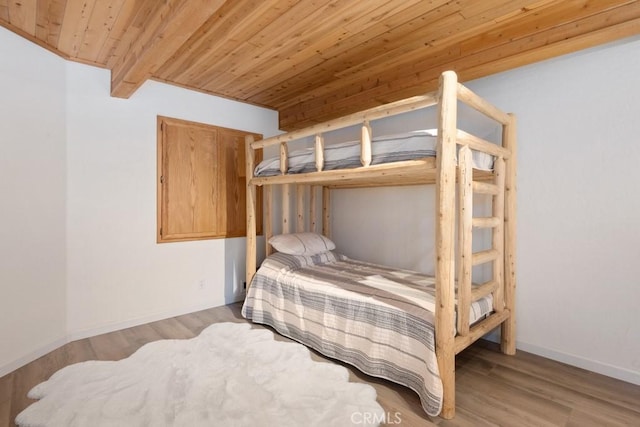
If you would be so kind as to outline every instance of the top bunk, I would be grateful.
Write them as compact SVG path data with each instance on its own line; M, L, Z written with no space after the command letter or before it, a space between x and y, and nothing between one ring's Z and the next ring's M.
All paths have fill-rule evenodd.
M473 152L473 176L476 181L488 180L493 177L493 158L508 160L511 155L511 149L460 129L458 125L457 104L461 102L475 110L485 117L504 127L511 123L513 116L500 110L458 82L455 72L449 71L442 74L438 91L387 104L298 130L258 141L248 138L246 147L248 184L256 186L291 184L305 184L340 188L424 184L435 183L443 147L452 146L454 150L467 145ZM383 136L373 135L371 125L374 121L423 109L435 106L438 111L437 128ZM325 133L360 125L360 140L325 146ZM255 161L262 149L276 150L278 154L268 158L256 165Z

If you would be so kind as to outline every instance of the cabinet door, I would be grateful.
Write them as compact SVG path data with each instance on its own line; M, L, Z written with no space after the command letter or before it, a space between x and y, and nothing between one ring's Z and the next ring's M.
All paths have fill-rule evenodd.
M245 236L246 232L246 182L244 170L244 139L247 132L163 117L158 117L158 226L157 241L162 242Z

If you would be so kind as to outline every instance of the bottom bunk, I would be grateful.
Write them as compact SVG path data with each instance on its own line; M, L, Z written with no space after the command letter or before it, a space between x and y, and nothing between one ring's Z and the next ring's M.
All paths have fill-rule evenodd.
M419 395L423 409L428 415L437 416L442 409L443 391L435 351L435 282L433 277L407 270L400 270L348 258L334 251L329 250L318 253L295 255L278 252L268 257L262 264L249 287L242 311L244 317L254 322L269 325L281 334L304 344L329 357L349 363L368 375L384 378L408 387ZM488 295L472 304L469 315L471 324L481 319L492 312L492 296Z

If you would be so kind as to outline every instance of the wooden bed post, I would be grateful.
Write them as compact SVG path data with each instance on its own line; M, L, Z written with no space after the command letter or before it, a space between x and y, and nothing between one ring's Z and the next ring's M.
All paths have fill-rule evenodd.
M365 120L362 126L361 131L361 164L364 166L370 166L372 159L372 132L370 124L368 120Z
M294 184L285 184L281 186L282 190L281 192L282 212L282 228L281 233L286 234L290 233L291 215L290 209L291 203L291 186Z
M307 230L305 226L306 222L305 215L305 196L307 186L299 184L296 187L296 214L297 218L296 227L296 232L303 232Z
M436 297L435 316L436 353L443 386L443 404L440 416L448 420L455 416L455 270L454 246L455 232L455 208L457 105L457 75L452 71L446 71L440 77L438 120L436 194Z
M253 176L255 165L255 153L251 145L254 141L254 137L248 134L245 138L246 166L246 230L247 234L246 243L246 289L250 287L251 281L256 272L257 254L257 244L256 237L257 233L256 218L257 209L256 202L256 187L250 182Z
M309 227L309 231L316 233L318 232L317 225L318 224L317 217L317 190L318 186L314 185L310 185L309 214L310 220Z
M316 170L319 172L324 169L324 137L320 134L315 135L315 160Z
M265 246L265 256L270 256L273 252L273 247L269 243L270 238L273 236L273 186L269 185L265 185L263 188L263 192L265 200L264 228Z
M458 300L457 333L464 336L469 334L469 315L471 300L471 290L473 259L472 243L473 231L473 153L469 146L465 145L460 148L458 155L458 254L456 267L458 274Z
M505 272L504 299L506 308L510 311L510 316L501 326L501 349L504 354L513 355L516 351L516 321L515 300L516 278L516 198L517 194L516 187L517 153L516 128L516 117L509 113L510 119L509 123L503 126L503 146L509 150L511 154L505 165L505 208L504 217L505 221L504 246L504 266Z
M322 226L322 234L328 238L332 237L331 236L330 221L330 188L326 186L322 186L322 211L323 215Z

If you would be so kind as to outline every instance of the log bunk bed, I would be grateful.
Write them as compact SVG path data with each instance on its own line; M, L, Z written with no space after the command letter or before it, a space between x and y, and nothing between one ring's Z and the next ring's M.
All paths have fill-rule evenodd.
M258 141L246 137L247 206L247 247L246 270L247 295L242 314L255 322L269 324L279 332L304 343L327 355L353 364L365 373L386 378L410 387L420 395L422 406L428 414L450 419L455 416L455 358L458 353L496 327L501 326L501 351L506 354L515 354L515 333L516 147L515 116L501 111L458 82L455 72L448 71L441 74L438 91L374 108L299 130ZM267 257L277 255L269 242L274 234L273 187L282 187L282 234L291 233L290 210L297 212L296 232L315 232L321 216L322 235L330 238L330 191L335 188L411 185L436 184L435 276L432 311L417 315L413 312L402 322L419 324L419 328L433 328L434 341L426 344L435 354L435 370L429 367L442 388L416 386L415 375L409 366L407 373L394 364L380 362L383 368L370 366L369 354L359 357L345 357L369 350L349 348L349 337L341 336L340 327L355 329L372 341L383 335L379 330L361 330L362 326L351 318L319 335L331 335L340 346L325 346L296 328L289 330L270 314L257 315L256 302L260 297L255 288L257 267L257 187L263 186L265 202L264 230ZM438 129L434 136L436 156L372 165L371 121L431 106L438 108ZM325 170L323 133L356 125L362 125L360 148L362 166L348 169ZM473 108L500 125L502 130L501 144L492 143L458 129L457 110L459 101ZM315 136L315 172L289 173L289 147L295 140ZM270 146L279 146L279 174L271 176L256 176L256 151ZM490 194L493 214L488 217L473 217L473 194ZM491 229L491 248L473 253L472 248L473 228ZM472 267L491 263L491 279L480 284L472 283ZM311 310L298 306L283 308L289 317L298 316L300 325L311 324ZM474 169L473 152L492 156L493 164L489 170ZM489 309L480 319L470 318L473 305L484 299L489 302ZM327 306L318 323L332 322L332 313L351 305ZM391 347L401 348L414 338L401 337L393 330ZM385 277L394 277L395 272L379 269L376 273ZM312 273L309 280L314 283L323 273ZM430 318L429 325L425 327L420 316ZM378 290L368 300L377 298L383 293ZM297 200L295 207L291 205L290 198ZM296 294L293 298L299 304L300 295ZM436 396L431 404L424 401ZM417 379L426 382L424 374ZM375 356L384 359L384 352ZM321 188L321 198L315 195ZM379 328L388 328L388 322Z

